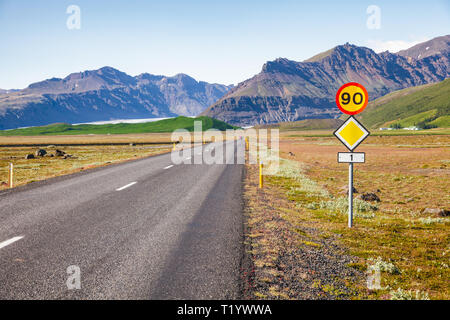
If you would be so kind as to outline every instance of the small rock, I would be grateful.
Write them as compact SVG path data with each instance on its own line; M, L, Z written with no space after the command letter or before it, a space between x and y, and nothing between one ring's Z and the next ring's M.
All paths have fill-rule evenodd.
M42 157L46 155L47 154L46 150L42 149L38 149L35 153L35 156L40 157Z
M381 201L379 197L374 193L364 193L359 197L361 200L368 201L374 201L379 202Z
M60 157L64 156L66 153L63 151L57 149L55 152L55 156Z
M308 274L304 272L300 274L300 278L305 279L309 278L308 277Z
M363 193L358 197L362 200L367 201L374 201L379 202L381 201L379 197L375 193L371 192L365 192L367 193Z
M33 154L29 154L25 156L25 159L28 159L26 160L31 159L35 159L35 156Z
M422 213L427 214L431 214L443 217L446 217L450 215L450 210L435 208L427 208L423 209Z
M66 159L74 157L73 156L69 154L65 154L63 157L63 159Z
M443 217L447 217L450 216L450 210L444 209L443 209L439 212L439 216Z
M347 185L340 188L342 189L340 189L341 191L340 193L344 194L348 194L349 192L349 186ZM353 193L358 193L358 191L354 186L353 189Z

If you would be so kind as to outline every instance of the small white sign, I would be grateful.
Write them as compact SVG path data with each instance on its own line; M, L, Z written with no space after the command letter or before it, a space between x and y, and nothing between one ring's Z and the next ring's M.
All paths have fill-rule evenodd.
M338 162L341 163L364 163L365 161L365 153L340 153L342 152L338 153Z

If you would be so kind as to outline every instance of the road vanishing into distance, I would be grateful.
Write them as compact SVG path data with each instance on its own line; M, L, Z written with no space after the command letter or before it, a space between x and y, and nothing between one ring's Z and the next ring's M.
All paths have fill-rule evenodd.
M240 297L240 270L243 248L242 181L244 169L243 164L187 164L173 165L170 154L165 154L39 182L0 193L0 299L235 299ZM81 289L68 289L67 282L73 274L69 266L79 266ZM192 148L186 159L192 158L197 153L211 152L220 145L216 143ZM239 140L234 143L234 148L245 142Z

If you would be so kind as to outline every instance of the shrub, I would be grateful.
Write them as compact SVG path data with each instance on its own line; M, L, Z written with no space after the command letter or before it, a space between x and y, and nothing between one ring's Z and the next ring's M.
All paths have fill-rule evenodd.
M426 225L431 225L437 223L444 223L445 221L445 219L441 218L436 218L428 217L426 218L422 218L418 219L421 220L419 221Z
M392 263L383 261L381 257L379 257L376 259L371 258L367 260L372 263L368 268L368 270L370 270L382 272L387 272L391 274L399 274L400 270L393 264Z
M324 209L341 214L348 214L348 197L340 197L335 199L326 201L321 201L321 202L310 205L309 208L314 209ZM365 201L358 199L354 199L353 205L355 217L356 216L363 218L370 219L375 217L374 211L378 210L378 204L371 204Z
M428 293L417 290L416 290L414 294L411 290L407 291L400 288L396 290L390 291L391 299L392 300L430 300L428 294Z

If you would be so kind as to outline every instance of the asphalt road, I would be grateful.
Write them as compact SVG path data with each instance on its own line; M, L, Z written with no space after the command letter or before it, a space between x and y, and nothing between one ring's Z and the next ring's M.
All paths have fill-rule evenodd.
M233 164L172 164L171 157L167 154L54 179L0 193L0 299L240 299L240 282L239 271L243 254L243 242L242 189L243 165ZM67 280L73 278L73 269L67 272L69 266L79 267L81 289L68 289ZM212 144L192 149L185 159L213 150L217 145ZM241 147L243 140L236 142Z

